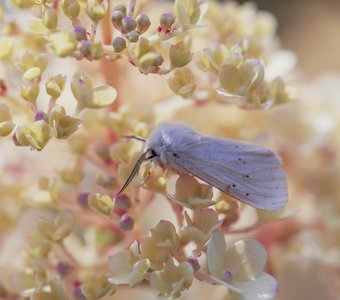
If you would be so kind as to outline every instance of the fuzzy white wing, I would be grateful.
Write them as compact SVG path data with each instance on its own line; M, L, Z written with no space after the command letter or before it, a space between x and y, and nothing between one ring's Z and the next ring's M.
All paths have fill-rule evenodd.
M224 192L245 203L260 209L269 210L274 210L279 209L286 205L288 200L286 177L279 158L272 150L252 143L238 142L226 139L220 139L202 136L199 143L187 149L179 151L172 158L174 164L195 176Z

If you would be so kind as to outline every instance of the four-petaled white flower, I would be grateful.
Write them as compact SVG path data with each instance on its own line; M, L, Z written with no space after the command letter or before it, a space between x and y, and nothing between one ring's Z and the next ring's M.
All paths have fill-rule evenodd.
M207 265L210 276L213 283L225 285L234 299L243 300L268 300L274 298L277 292L277 281L271 276L263 272L263 269L267 259L266 251L262 245L257 240L241 240L236 242L227 249L223 233L215 231L212 236L208 244L207 253Z

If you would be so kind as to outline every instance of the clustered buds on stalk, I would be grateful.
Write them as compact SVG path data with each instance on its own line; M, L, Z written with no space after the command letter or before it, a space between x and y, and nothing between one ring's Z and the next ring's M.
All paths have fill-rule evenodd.
M168 188L169 183L166 171L151 164L143 164L125 194L116 195L117 190L128 177L134 165L143 152L143 144L133 140L123 141L124 134L140 136L146 139L155 125L156 116L148 105L124 105L116 102L118 108L112 107L118 92L110 85L94 85L104 75L109 82L120 79L120 73L101 72L99 76L91 76L92 72L75 71L70 77L53 71L50 59L62 60L61 65L67 67L69 61L86 60L88 64L100 66L108 70L105 62L123 59L143 74L168 75L169 92L191 101L235 103L242 108L260 109L290 101L290 93L281 77L266 79L267 45L275 37L262 16L237 5L208 2L212 9L206 15L208 5L198 0L175 0L172 10L162 11L155 17L148 14L147 1L137 9L135 1L131 1L130 6L119 4L110 9L109 0L13 0L14 5L21 8L39 6L40 15L28 21L29 35L11 23L3 29L4 36L0 36L0 62L14 74L15 80L11 78L0 79L0 96L6 100L0 104L0 137L12 136L14 145L38 151L52 151L56 141L67 145L67 154L72 153L72 163L63 166L64 158L55 157L57 165L53 174L43 174L34 188L28 190L18 187L19 192L12 194L26 205L46 209L48 217L38 220L29 238L25 270L11 277L14 286L13 293L36 300L49 299L68 299L67 291L71 291L77 299L99 300L116 292L120 285L136 286L146 282L161 295L174 299L190 287L195 277L210 283L227 286L233 296L248 298L251 286L271 300L276 290L276 281L262 270L267 257L264 248L254 241L236 242L227 249L222 232L228 232L239 217L239 206L232 200L215 193L211 186L187 175L178 176L172 192ZM150 235L145 232L143 216L157 194L168 200L177 220L176 225L166 219L151 225ZM258 213L259 224L266 218L272 220L284 218L284 212L268 216ZM201 31L201 25L213 26L214 34L197 38ZM110 256L108 263L111 273L101 271L104 260ZM252 267L234 269L231 260ZM243 28L250 23L256 27L258 21L261 29ZM3 17L0 4L0 22L7 23ZM70 105L69 96L73 96L75 108ZM105 41L98 35L97 31L105 33ZM220 22L227 15L230 22ZM26 44L28 49L15 49ZM245 25L244 14L250 18ZM224 12L223 5L228 5L228 11ZM18 95L11 90L17 86ZM72 213L58 213L69 209Z

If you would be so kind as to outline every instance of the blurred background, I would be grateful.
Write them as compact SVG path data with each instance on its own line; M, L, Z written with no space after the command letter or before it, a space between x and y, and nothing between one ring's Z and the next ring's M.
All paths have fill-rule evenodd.
M303 71L303 75L309 78L317 77L321 72L340 71L340 61L339 57L340 49L340 2L336 0L287 0L281 1L267 0L252 1L257 4L260 9L264 9L272 12L278 21L278 34L281 40L283 48L290 49L295 52L298 58L298 66ZM245 1L238 1L241 3L247 2Z

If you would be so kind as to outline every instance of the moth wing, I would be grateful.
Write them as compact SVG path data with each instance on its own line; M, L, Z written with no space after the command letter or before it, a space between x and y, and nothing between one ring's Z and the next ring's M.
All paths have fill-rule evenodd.
M226 139L220 139L202 136L200 142L188 149L183 150L174 157L173 161L178 167L195 176L224 192L243 202L259 209L270 210L280 209L287 204L288 199L286 177L279 158L272 150L252 143L238 142Z

